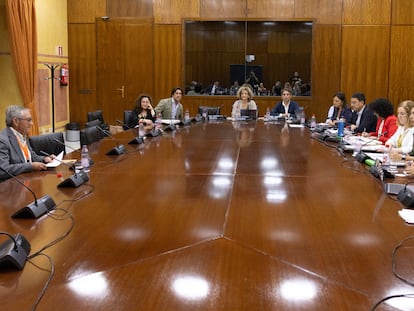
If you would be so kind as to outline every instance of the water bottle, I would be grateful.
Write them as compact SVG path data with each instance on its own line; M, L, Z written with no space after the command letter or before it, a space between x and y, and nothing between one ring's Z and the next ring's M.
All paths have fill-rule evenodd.
M186 122L190 121L190 116L189 111L190 110L186 109L184 119Z
M138 136L142 138L143 137L145 136L145 128L143 123L140 123L139 125L139 129Z
M301 125L305 125L305 115L304 108L302 107L299 108L299 113L300 123Z
M313 114L310 122L310 128L311 130L315 130L316 128L316 119L315 114Z
M89 152L87 146L88 145L83 145L81 151L81 162L84 172L89 172L90 170L90 165Z
M391 145L387 145L384 147L386 147L385 151L384 151L382 164L385 166L386 166L390 165L391 159L390 161L390 156L392 147Z
M161 130L162 126L162 117L160 112L158 113L157 114L155 122L155 126L156 130Z
M268 106L266 110L266 116L265 114L266 119L270 119L270 110Z
M207 120L208 114L208 113L207 109L203 109L202 112L202 116L204 120Z
M344 127L345 123L343 118L342 118L337 122L338 130L338 135L339 137L343 137L344 135Z

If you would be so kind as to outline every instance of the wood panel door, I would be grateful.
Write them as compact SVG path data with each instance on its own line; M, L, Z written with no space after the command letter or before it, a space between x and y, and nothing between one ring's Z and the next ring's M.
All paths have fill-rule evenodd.
M135 101L139 94L144 93L153 94L153 58L152 54L153 38L153 23L151 19L112 19L105 21L97 18L97 81L98 107L103 110L105 121L115 125L117 119L122 120L123 110L132 109Z

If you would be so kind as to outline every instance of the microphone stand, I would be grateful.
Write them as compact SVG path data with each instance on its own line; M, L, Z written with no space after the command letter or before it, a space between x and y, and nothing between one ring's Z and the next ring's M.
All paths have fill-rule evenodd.
M128 144L140 144L144 143L144 137L137 135L135 138L128 142ZM128 125L123 123L119 120L116 120L117 123L131 130L135 130L137 128L133 128L129 126ZM138 132L139 134L139 129Z
M14 266L20 270L22 270L25 264L27 257L31 250L31 245L24 236L19 233L14 236L6 232L0 232L3 235L7 235L10 239L0 245L0 266L9 267Z
M56 158L53 160L56 160L62 164L63 164L68 167L73 169L74 173L73 175L68 178L67 178L57 185L58 188L63 187L78 187L88 181L89 181L89 177L88 174L82 171L76 173L75 164L70 165ZM40 153L46 156L51 156L44 151L40 151Z
M107 155L120 155L124 153L125 153L125 146L115 141L116 142L116 146L109 150L106 154ZM97 129L102 132L105 136L109 136L111 139L115 140L111 132L105 130L98 126L96 126Z
M80 152L80 149L77 149L69 145L64 144L63 142L55 138L53 138L53 141L65 147L65 148L67 147L73 151ZM90 166L94 164L93 160L90 156L89 159ZM80 159L79 161L78 159L76 163L80 163Z

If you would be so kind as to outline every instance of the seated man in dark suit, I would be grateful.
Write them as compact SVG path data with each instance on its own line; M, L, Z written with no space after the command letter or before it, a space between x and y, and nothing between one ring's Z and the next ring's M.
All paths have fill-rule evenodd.
M376 132L377 117L374 115L373 111L368 108L365 103L366 99L364 93L356 93L351 96L351 108L353 112L351 119L351 124L350 129L356 133L371 132Z
M32 125L32 119L30 110L26 108L18 106L9 106L6 111L6 128L0 132L0 167L13 175L35 171L46 170L47 168L45 164L52 161L53 156L50 157L46 156L46 157L36 154L31 147L27 136ZM2 170L0 170L0 179L2 180L10 178L8 174Z
M287 118L291 116L294 116L296 111L298 111L299 107L298 103L294 101L291 101L292 93L291 89L285 88L281 90L281 93L282 101L276 104L276 106L270 111L270 115L274 116L278 116Z

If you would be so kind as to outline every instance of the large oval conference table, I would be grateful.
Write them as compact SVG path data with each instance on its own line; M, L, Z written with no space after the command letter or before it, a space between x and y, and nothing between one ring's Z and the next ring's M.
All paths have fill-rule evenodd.
M364 165L311 137L309 129L292 127L282 123L266 123L262 121L233 122L226 120L195 123L133 145L127 143L137 135L131 130L101 140L89 146L94 164L91 168L89 181L76 188L57 188L58 183L73 174L65 164L47 171L18 176L37 196L50 195L57 204L57 209L37 219L12 219L12 213L34 200L32 194L12 178L0 184L0 231L23 235L31 244L31 254L58 239L55 243L41 252L50 258L40 255L29 260L22 269L4 269L0 271L0 310L31 310L51 274L51 262L55 273L36 310L226 310L368 310L385 296L414 293L414 288L397 278L392 272L392 251L397 244L414 233L414 227L407 225L397 214L403 206L398 200L385 194L381 182L370 174ZM396 254L398 272L414 282L414 256L413 243ZM110 157L104 153L119 144L124 144L126 153ZM380 310L407 310L390 300ZM79 152L71 152L65 158L80 158Z

